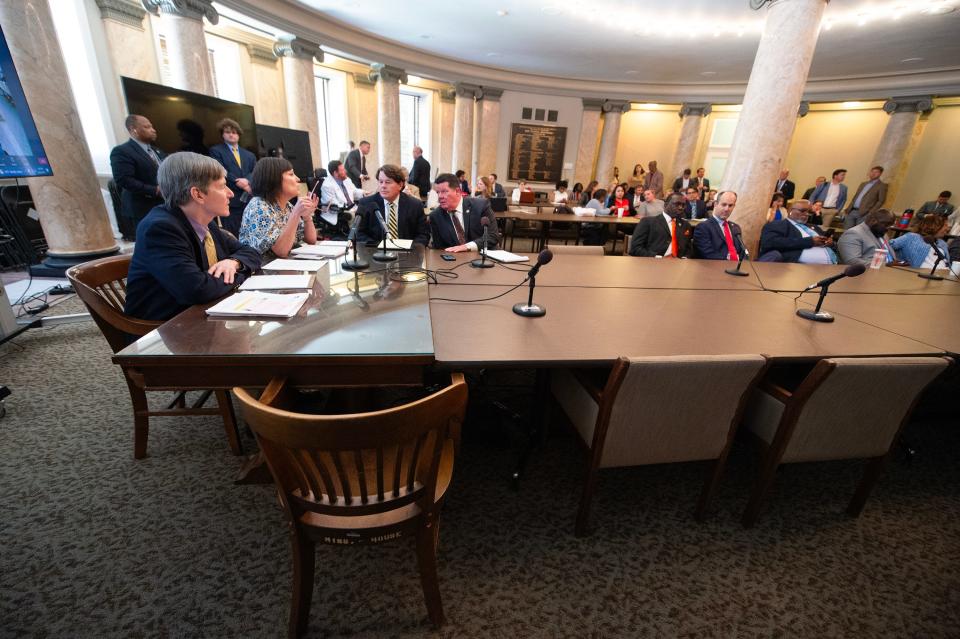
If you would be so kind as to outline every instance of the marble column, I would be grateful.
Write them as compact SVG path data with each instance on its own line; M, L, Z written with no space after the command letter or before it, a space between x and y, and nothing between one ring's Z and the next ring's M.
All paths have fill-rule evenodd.
M217 24L219 15L212 5L212 0L141 0L145 9L161 17L172 83L174 87L207 95L215 95L214 79L205 38L203 22L204 17L212 24Z
M596 168L596 178L605 189L612 179L622 114L630 110L630 102L621 100L615 101L608 100L603 103L602 109L603 113L603 126L601 135Z
M600 131L603 100L594 98L582 98L583 108L579 141L578 142L573 182L581 182L585 185L593 179Z
M282 61L282 66L289 128L308 132L313 166L324 166L331 158L322 158L319 143L319 119L317 107L315 78L313 66L315 60L323 62L323 55L319 45L299 37L279 39L274 46L274 52Z
M413 149L400 149L400 130L399 83L407 83L407 73L401 69L383 64L372 64L371 68L370 77L375 80L378 106L378 154L380 165L389 164L401 166L401 154L409 155Z
M37 275L61 276L65 268L80 262L118 252L90 153L86 143L71 91L63 89L70 86L48 2L33 2L28 13L19 2L0 2L0 19L8 44L52 171L52 176L27 178L26 183L30 190L48 248L48 255L42 268L31 267Z
M887 203L893 202L901 184L909 158L908 151L917 131L920 115L933 109L932 96L894 97L886 101L883 108L890 116L882 137L874 154L874 158L871 166L881 166L885 169L882 178L888 184Z
M456 171L452 168L453 146L453 138L455 115L455 96L456 92L454 87L442 89L438 92L439 118L439 131L435 127L433 136L434 144L433 151L437 158L428 158L432 166L432 178L441 173Z
M720 183L721 189L736 191L739 196L732 218L742 227L745 242L749 248L756 248L776 179L789 148L819 31L826 0L779 0L767 8L766 22L749 79L724 176Z
M681 132L674 155L673 170L667 177L671 179L681 175L684 170L689 168L695 174L696 169L693 165L703 119L711 113L711 104L684 103L679 112L682 122Z
M479 104L479 121L477 174L481 176L496 172L499 127L500 123L500 99L504 90L483 86ZM502 183L507 176L498 176L498 181Z
M480 90L479 86L457 82L455 99L452 168L453 172L459 170L470 171L472 162L474 141L474 106L475 99ZM474 180L474 176L469 175L468 181Z

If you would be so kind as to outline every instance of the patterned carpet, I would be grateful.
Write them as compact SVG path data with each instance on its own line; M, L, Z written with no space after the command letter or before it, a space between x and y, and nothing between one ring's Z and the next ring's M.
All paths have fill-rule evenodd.
M918 452L912 463L896 462L885 474L859 520L841 514L859 476L859 463L798 464L781 470L774 499L754 531L739 527L754 460L747 445L738 441L711 518L698 525L691 516L705 466L694 464L616 470L603 473L594 511L595 534L585 540L573 537L573 522L584 465L574 438L558 429L531 463L520 493L507 482L522 435L487 418L469 426L441 526L440 577L448 625L437 633L428 626L411 541L357 549L319 548L311 637L960 637L960 435L955 418L913 423L907 435ZM239 460L230 454L217 419L154 420L147 460L132 460L132 413L123 379L95 325L90 323L30 331L0 348L0 382L12 387L7 416L0 421L0 637L285 637L290 584L289 551L282 514L270 487L232 485ZM528 386L506 390L507 402L520 411L530 399ZM494 376L493 383L529 383L529 374Z

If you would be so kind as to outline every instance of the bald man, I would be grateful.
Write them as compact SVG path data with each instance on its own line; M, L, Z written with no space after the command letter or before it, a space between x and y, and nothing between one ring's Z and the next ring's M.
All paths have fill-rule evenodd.
M413 153L414 160L407 182L418 187L421 199L425 199L431 190L431 181L430 177L431 165L423 156L423 152L422 148L418 146L413 146Z

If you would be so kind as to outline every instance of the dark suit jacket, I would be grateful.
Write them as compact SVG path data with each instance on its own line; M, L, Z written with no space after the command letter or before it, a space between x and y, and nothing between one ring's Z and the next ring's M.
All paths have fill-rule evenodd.
M682 183L683 179L682 176L675 179L672 185L672 190L675 192L681 192L681 189L683 189ZM695 176L688 178L689 182L687 188L697 188L698 184L698 180Z
M719 224L712 217L696 225L694 232L694 241L699 258L706 259L724 260L728 259L728 252L726 240ZM738 251L742 251L742 240L736 237L742 233L740 227L734 222L728 221L729 228L734 238L734 244Z
M121 193L121 215L137 220L143 219L153 207L163 203L162 198L157 195L157 166L152 159L135 140L131 139L124 143L113 148L110 155L111 166L114 180ZM165 153L153 147L161 162L165 157Z
M426 197L431 189L430 171L432 166L422 155L415 159L409 175L408 182L419 188L421 197Z
M506 197L504 189L502 185L498 181L494 186L493 197Z
M412 240L425 246L429 243L430 235L430 229L422 202L416 198L401 192L398 199L398 228L399 238ZM359 200L357 214L361 219L358 228L357 238L360 243L374 244L383 241L383 232L377 217L378 210L385 221L385 203L379 192Z
M701 199L704 199L706 197L707 193L710 189L710 182L708 178L692 178L698 181L696 183L704 188L701 192Z
M348 176L357 188L362 188L361 181L361 175L366 173L366 167L365 158L358 148L349 151L344 164Z
M806 237L787 219L782 219L769 222L764 225L761 232L759 253L761 257L766 253L772 251L778 251L782 254L784 262L797 262L803 250L814 247L813 238ZM809 227L822 236L823 232L818 226Z
M668 249L671 243L670 227L662 215L642 218L637 225L630 246L629 253L634 256L653 257L664 254ZM677 241L678 257L690 257L693 252L693 227L682 218L677 220Z
M483 227L480 220L483 216L489 220L487 249L495 249L498 244L498 234L495 216L487 199L463 197L463 205L464 231L466 242L475 241L480 247L480 241L483 235ZM438 206L430 212L429 221L432 240L432 248L437 249L443 249L459 245L455 229L449 214Z
M241 262L245 268L242 273L238 272L233 285L229 285L207 273L209 266L205 251L193 228L181 210L163 205L154 208L138 226L135 248L127 279L127 294L124 312L140 319L165 321L193 305L209 302L225 295L261 266L260 255L253 248L239 244L235 239L221 232L214 220L208 227L212 235L219 259L232 258Z
M236 185L236 179L241 178L250 179L257 161L255 155L242 147L238 148L242 165L238 165L229 146L222 142L209 148L209 155L223 165L227 172L226 179L228 187L232 190L234 197L230 202L230 209L245 208L245 203L240 202L240 196L245 192Z
M781 188L776 188L779 183L779 178L775 183L775 191L781 192L784 196L786 202L790 201L794 198L795 192L795 185L791 180L786 180Z
M684 216L687 219L699 219L709 217L706 208L706 203L702 200L699 199L692 202L686 202Z

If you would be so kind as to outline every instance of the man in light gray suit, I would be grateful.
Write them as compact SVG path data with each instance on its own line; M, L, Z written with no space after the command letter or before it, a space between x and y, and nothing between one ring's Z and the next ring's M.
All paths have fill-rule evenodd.
M895 260L894 254L885 237L886 233L893 224L895 219L893 214L884 208L867 214L864 218L863 222L854 227L844 231L837 243L837 247L842 263L851 265L858 264L869 267L877 248L885 248L887 252L886 264Z
M883 205L887 195L887 184L879 179L884 170L882 166L875 166L870 169L867 181L860 183L845 213L844 222L844 228L848 229L859 224L867 214L880 209Z

